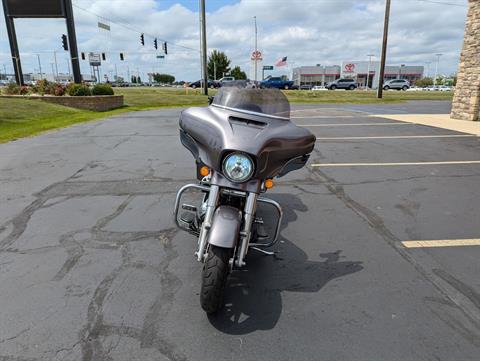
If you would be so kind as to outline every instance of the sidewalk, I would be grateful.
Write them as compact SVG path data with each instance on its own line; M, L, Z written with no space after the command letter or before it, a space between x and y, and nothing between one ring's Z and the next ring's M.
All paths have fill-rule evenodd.
M466 133L480 136L480 122L457 120L450 118L450 114L384 114L386 115L378 114L368 116L372 117L389 119L411 123L430 126L445 129Z

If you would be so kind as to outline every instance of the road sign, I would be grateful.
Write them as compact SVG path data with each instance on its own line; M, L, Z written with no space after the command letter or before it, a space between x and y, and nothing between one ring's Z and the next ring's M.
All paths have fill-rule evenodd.
M270 65L265 65L267 66L263 66L263 70L273 70L274 68L274 67Z
M89 59L90 66L100 66L101 64L101 55L97 53L89 53L88 57Z
M157 55L156 58L159 59L163 59L166 57L163 55Z

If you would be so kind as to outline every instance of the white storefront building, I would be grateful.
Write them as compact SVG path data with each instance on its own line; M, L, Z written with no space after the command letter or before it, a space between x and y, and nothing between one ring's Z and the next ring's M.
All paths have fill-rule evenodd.
M341 66L336 65L332 66L322 66L319 64L315 66L305 66L294 68L292 78L297 86L304 86L324 85L332 81L341 77L346 78L351 78L355 79L359 87L365 87L367 80L367 73L368 75L369 87L374 88L378 87L380 66L380 62L376 61L343 61ZM400 64L402 65L386 65L385 72L384 81L392 79L407 79L413 84L424 76L424 66L413 66Z

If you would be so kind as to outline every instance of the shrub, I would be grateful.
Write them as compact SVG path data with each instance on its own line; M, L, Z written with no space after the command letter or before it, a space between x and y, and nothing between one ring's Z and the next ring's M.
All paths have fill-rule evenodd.
M96 84L93 88L92 90L92 94L95 95L114 95L114 92L112 86L109 84Z
M33 92L34 92L41 95L48 94L49 94L49 88L51 87L51 83L47 80L45 79L41 79L40 81L39 79L33 87Z
M71 96L91 96L92 94L91 90L90 89L87 85L83 84L79 84L71 83L67 88L67 93Z
M64 85L56 83L53 90L53 94L51 93L49 93L56 96L62 96L64 95L66 91L66 87Z
M18 94L21 95L26 95L30 92L30 88L27 86L21 86L19 89L19 90Z
M20 87L15 83L9 83L5 89L5 91L4 89L5 94L10 95L16 95L20 94Z

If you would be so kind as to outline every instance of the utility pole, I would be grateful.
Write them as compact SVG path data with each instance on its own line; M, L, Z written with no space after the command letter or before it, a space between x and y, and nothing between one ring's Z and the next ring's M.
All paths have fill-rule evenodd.
M379 79L377 93L377 98L383 98L383 85L385 70L386 56L388 37L388 31L390 11L391 0L386 0L385 10L384 27L382 47L381 59Z
M434 54L436 55L437 59L435 70L434 82L434 86L436 86L437 78L438 74L438 70L440 58L443 54L439 53L438 54Z
M43 79L42 72L40 57L39 53L38 55L37 53L37 58L38 62L40 75L40 79Z
M255 37L255 54L257 54L258 48L257 35L258 37L257 25L256 16L254 16ZM254 67L255 75L254 74L255 85L257 82L257 65L258 61L255 55L254 63Z
M205 0L200 0L201 23L200 33L201 35L201 41L202 63L202 78L204 79L203 90L203 95L208 95L208 83L207 60L207 55L206 32L206 25L205 4Z
M367 54L368 58L369 56L369 61L367 70L366 85L366 90L370 89L369 88L370 72L371 62L371 58L375 55L373 54Z

